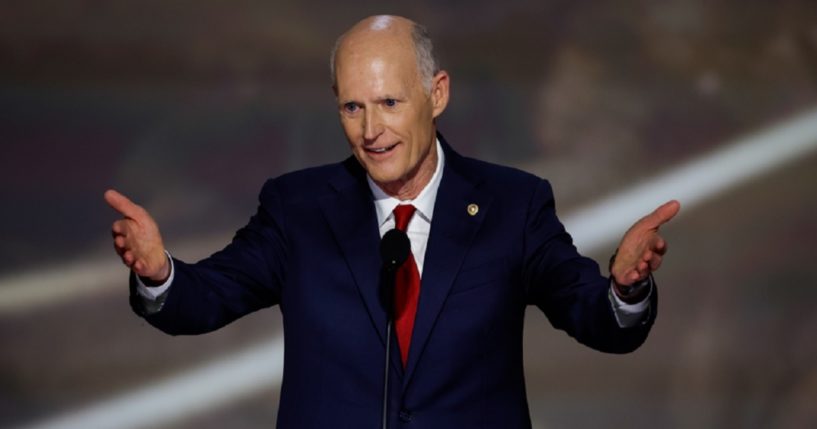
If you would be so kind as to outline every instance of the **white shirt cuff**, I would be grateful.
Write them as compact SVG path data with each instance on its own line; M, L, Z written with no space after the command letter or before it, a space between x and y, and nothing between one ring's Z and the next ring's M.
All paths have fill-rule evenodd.
M645 298L639 302L631 304L625 302L619 298L613 289L614 287L612 279L608 293L609 298L613 308L615 317L618 323L619 327L624 328L633 327L646 320L646 316L650 309L650 301L654 286L651 275L649 278L649 292Z
M168 278L162 285L156 286L146 286L139 276L135 276L136 280L136 292L143 298L150 301L156 301L169 289L174 278L174 267L173 260L169 252L165 251L170 265L170 273Z

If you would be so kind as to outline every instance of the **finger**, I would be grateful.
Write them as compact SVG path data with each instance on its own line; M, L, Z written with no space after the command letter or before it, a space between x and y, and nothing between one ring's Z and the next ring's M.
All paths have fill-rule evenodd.
M125 249L126 245L126 241L125 237L120 235L121 236L117 236L113 239L115 248L120 249Z
M123 253L122 257L123 263L127 266L131 268L134 262L134 256L132 251L128 250L127 250Z
M122 260L123 263L125 263L124 258L124 254L126 250L126 249L114 245L115 252L119 255Z
M657 271L660 267L663 259L661 255L656 255L649 261L650 269L652 272Z
M641 220L649 229L656 229L673 218L680 210L680 203L676 200L672 200L660 206L651 213Z
M133 263L132 268L134 272L138 275L142 275L144 269L144 265L141 260L138 260Z
M104 194L104 197L107 203L115 210L125 217L133 219L140 217L143 212L142 208L120 193L112 189L108 189Z
M652 247L654 252L657 254L662 255L666 253L667 249L667 242L662 237L658 236L655 241L655 242Z
M113 223L111 230L114 237L119 236L127 236L129 232L129 220L125 219L119 219Z

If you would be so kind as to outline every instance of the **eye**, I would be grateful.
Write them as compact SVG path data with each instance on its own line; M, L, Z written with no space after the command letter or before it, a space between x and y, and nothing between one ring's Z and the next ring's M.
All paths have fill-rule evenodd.
M348 102L343 104L343 110L347 113L353 113L357 111L358 110L358 106L356 103L352 102Z
M397 102L398 101L392 98L387 98L384 100L384 104L388 107L392 107L396 106Z

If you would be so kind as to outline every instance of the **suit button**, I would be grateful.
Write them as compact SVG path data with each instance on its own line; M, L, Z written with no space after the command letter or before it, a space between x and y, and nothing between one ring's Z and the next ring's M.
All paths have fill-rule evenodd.
M402 422L406 422L406 423L411 421L413 416L413 413L409 411L404 409L399 412L399 418Z

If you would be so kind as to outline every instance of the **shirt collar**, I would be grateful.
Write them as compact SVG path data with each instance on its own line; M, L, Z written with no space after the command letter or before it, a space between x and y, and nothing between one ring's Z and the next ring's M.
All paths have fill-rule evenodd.
M440 142L436 138L437 163L435 171L430 181L415 199L402 201L387 194L367 175L367 181L373 195L377 214L378 224L380 227L393 216L392 213L395 207L400 204L411 204L415 206L416 212L424 218L427 222L431 222L437 194L442 176L445 157Z

